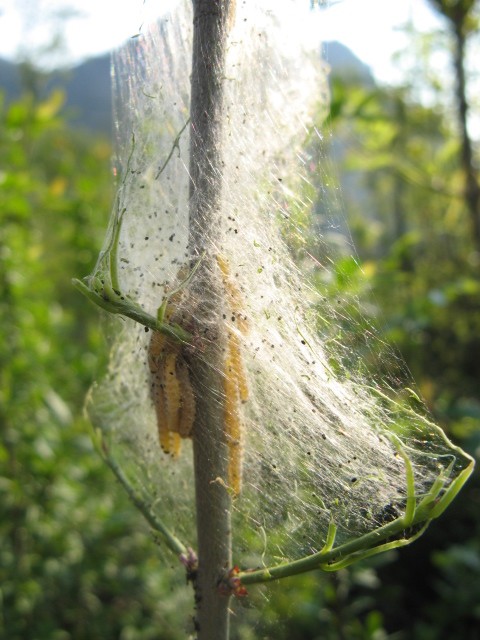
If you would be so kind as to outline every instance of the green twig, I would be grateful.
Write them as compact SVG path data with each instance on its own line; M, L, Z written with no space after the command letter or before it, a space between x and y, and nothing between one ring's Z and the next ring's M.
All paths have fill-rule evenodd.
M134 489L120 467L114 459L104 450L103 453L103 458L125 490L128 496L134 505L143 515L154 531L158 532L162 537L169 549L178 555L187 555L187 548L163 523L151 510L148 504L142 497L139 492Z
M192 335L176 323L165 323L144 311L142 307L136 303L112 288L110 284L104 283L98 278L86 278L87 284L77 279L72 280L73 285L90 300L97 305L110 313L125 316L154 331L158 331L179 342L189 343L192 339Z
M242 571L237 575L243 585L266 582L314 570L334 571L381 552L404 546L416 540L426 529L432 520L440 516L460 490L474 469L473 460L445 490L447 477L444 472L436 479L427 495L416 506L414 480L411 462L402 447L397 447L406 464L407 501L405 511L402 516L378 529L337 547L333 547L336 531L335 525L330 523L325 544L321 551L298 560L263 569ZM410 537L406 537L406 530L421 524L424 525ZM395 540L385 541L400 535L404 536ZM442 497L438 497L443 489L445 492Z
M99 454L111 470L126 492L129 498L134 505L143 515L153 530L159 534L159 538L163 540L171 551L180 556L188 555L188 548L169 530L155 513L151 509L148 502L142 496L133 486L115 459L111 455L109 446L105 439L102 429L97 427L90 423L91 433L92 440Z
M117 216L114 225L111 248L108 254L109 267L111 282L113 290L118 290L120 289L118 273L118 249L121 227L123 221L123 217L125 213L125 208Z
M405 464L406 482L406 488L407 494L405 510L402 520L405 528L408 528L411 524L414 517L416 505L415 492L415 482L413 468L410 459L403 448L400 439L395 434L391 434L391 439L395 446L399 455L401 456Z

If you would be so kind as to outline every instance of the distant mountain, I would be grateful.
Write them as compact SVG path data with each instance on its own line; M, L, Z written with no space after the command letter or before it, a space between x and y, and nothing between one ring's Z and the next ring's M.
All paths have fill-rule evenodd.
M35 73L35 83L40 95L46 95L54 88L64 89L66 96L65 110L71 121L81 127L110 135L112 131L112 111L110 55L103 56L92 58L81 64L68 70L57 71L45 76ZM345 46L337 42L328 42L323 44L323 56L331 68L331 77L341 77L347 82L352 82L368 87L373 87L375 82L369 67L360 60ZM27 74L28 69L24 69L19 65L0 59L0 89L9 101L18 97L25 82L32 81L32 76Z
M95 131L102 131L111 134L112 130L112 102L111 79L111 68L110 55L103 56L90 59L71 70L63 87L66 93L66 107L76 122Z
M375 80L371 71L370 67L363 62L346 46L336 41L322 43L322 57L329 65L331 69L331 76L340 78L346 83L351 83L362 86L366 88L375 88Z
M112 105L110 63L110 55L92 58L70 69L59 70L46 74L32 70L20 64L16 64L0 59L0 89L8 102L18 98L25 87L33 88L41 96L46 96L54 89L59 88L63 90L66 98L64 110L74 124L96 132L103 132L110 135L112 130Z
M20 95L21 87L21 82L19 69L18 65L15 64L3 59L0 59L0 89L4 94L7 100L9 101L16 98Z

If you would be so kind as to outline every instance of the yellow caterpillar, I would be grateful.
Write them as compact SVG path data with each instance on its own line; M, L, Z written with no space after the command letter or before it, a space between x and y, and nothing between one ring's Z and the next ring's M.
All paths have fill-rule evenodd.
M179 455L181 448L181 439L191 437L195 419L195 395L191 384L188 364L182 352L183 345L155 330L151 336L148 348L148 362L150 373L151 397L155 407L160 445L163 451L175 458ZM217 263L222 275L222 281L231 319L227 321L226 354L224 364L224 432L229 455L228 466L228 485L235 496L239 495L242 483L243 429L241 418L241 404L248 400L248 386L242 359L241 346L238 332L244 335L248 332L247 318L242 312L242 301L240 291L232 281L227 260L221 256L217 256ZM169 321L174 321L177 310L179 292L170 298L164 317Z
M195 414L195 406L193 390L191 386L187 365L182 354L182 345L178 342L155 330L151 336L148 348L148 361L151 383L151 397L155 407L160 445L163 451L175 458L179 455L181 448L181 439L191 437ZM171 320L175 313L177 296L173 296L165 314L166 320Z
M223 256L217 255L217 262L222 274L222 279L228 303L232 314L232 318L240 332L245 336L248 332L248 322L246 317L242 312L242 297L238 288L231 279L229 264Z
M227 260L222 256L217 256L217 262L222 275L222 280L231 317L231 322L227 337L226 353L224 369L224 386L225 404L224 411L225 433L229 453L228 476L228 485L235 496L240 495L242 484L243 447L243 427L241 419L241 404L248 400L248 386L243 363L239 335L231 329L236 328L244 336L248 330L248 321L242 310L242 299L239 289L232 281Z

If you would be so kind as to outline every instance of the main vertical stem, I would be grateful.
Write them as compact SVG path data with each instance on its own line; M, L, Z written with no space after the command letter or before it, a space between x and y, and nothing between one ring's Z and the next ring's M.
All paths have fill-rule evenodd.
M202 303L196 315L201 326L203 316L211 329L213 319L218 318L218 335L211 335L200 358L195 358L191 365L192 379L196 392L196 421L193 435L199 568L196 583L197 624L198 640L227 640L229 636L229 598L219 594L218 584L223 574L231 565L231 499L221 479L227 479L227 454L224 434L223 375L221 323L218 308L218 285L212 276L216 266L213 257L206 252L196 276L196 286L203 296ZM227 27L232 0L193 0L194 16L194 29L191 83L190 202L190 248L199 257L207 247L207 242L221 218L223 98Z

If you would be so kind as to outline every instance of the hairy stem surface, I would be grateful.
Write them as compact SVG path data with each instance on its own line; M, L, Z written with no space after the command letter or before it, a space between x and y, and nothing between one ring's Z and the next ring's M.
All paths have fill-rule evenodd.
M219 310L215 308L218 291L211 275L215 267L212 256L206 254L196 277L196 286L204 297L199 312L200 327L203 318L209 321L209 326L217 327L218 334L210 333L201 357L195 358L191 365L193 382L197 399L197 416L193 436L199 568L196 582L197 626L198 640L227 640L229 633L229 597L219 595L218 584L223 574L231 565L231 539L230 522L231 498L222 481L227 477L227 459L224 432L224 420L221 335ZM223 93L227 24L231 0L193 0L194 14L194 29L191 83L190 214L190 245L192 252L198 256L206 250L206 241L221 217L221 192ZM218 322L212 322L218 315Z

